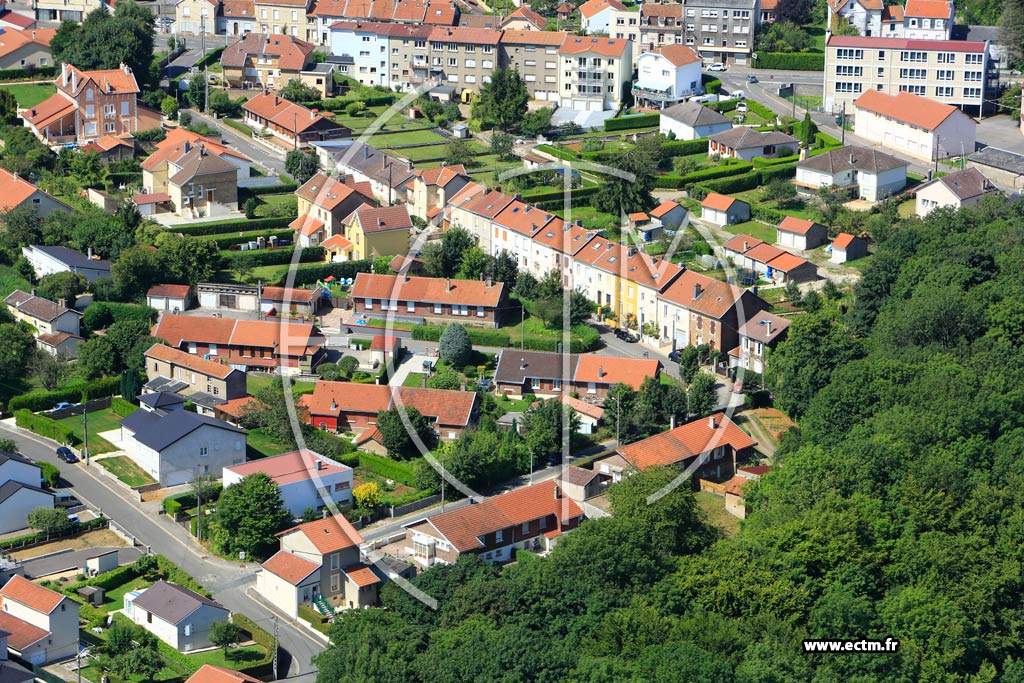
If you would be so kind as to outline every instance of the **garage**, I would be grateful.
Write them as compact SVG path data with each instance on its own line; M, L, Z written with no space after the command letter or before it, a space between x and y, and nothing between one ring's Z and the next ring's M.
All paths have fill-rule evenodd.
M589 111L599 111L597 112L603 111L603 102L599 101L589 101L587 109Z

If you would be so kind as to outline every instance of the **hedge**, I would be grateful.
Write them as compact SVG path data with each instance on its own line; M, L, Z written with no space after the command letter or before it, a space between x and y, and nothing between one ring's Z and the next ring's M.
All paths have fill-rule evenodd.
M116 186L132 184L140 184L142 181L142 174L140 170L139 172L121 173L109 172L105 179L106 183Z
M416 490L397 495L387 492L382 492L381 496L382 504L391 507L397 507L418 501L433 494L433 490Z
M703 105L709 108L720 113L727 113L735 110L741 100L735 99L724 100L725 101L707 103Z
M43 461L36 461L35 464L40 467L41 472L41 476L51 488L57 488L60 484L60 470L53 464Z
M251 259L253 265L258 266L288 264L292 262L296 247L286 247L285 248L265 249L250 251L232 251L223 253L225 268L233 268L234 264L243 259ZM324 258L324 249L320 247L313 247L300 250L298 263L314 262L322 262Z
M126 320L139 320L150 323L155 323L159 313L154 309L144 305L102 301L94 303L87 307L83 315L82 322L83 327L90 332L108 327L114 323Z
M753 171L742 175L712 180L701 183L694 186L695 190L703 192L701 198L710 192L716 192L722 194L729 194L754 189L758 187L761 183L760 176L758 172Z
M59 402L78 402L104 396L111 396L119 393L120 385L120 377L109 377L97 379L87 383L67 388L50 391L38 390L15 396L8 401L7 411L14 412L24 409L32 413L51 409Z
M604 130L608 132L655 126L659 126L660 114L653 113L643 114L611 118L606 120L604 124Z
M414 470L411 464L404 463L389 459L389 458L371 453L361 452L359 456L360 466L386 478L391 479L409 486L414 486Z
M513 339L506 331L489 329L466 328L472 343L479 346L507 347L520 348L520 336ZM595 350L600 345L600 335L587 325L577 325L572 328L572 337L570 341L570 353L583 353ZM528 350L547 351L558 351L558 345L562 342L561 337L548 337L528 334L522 339L523 347ZM412 330L412 336L414 340L435 342L439 340L445 326L424 324L415 326Z
M129 564L104 573L92 578L81 581L67 586L62 589L65 593L72 596L76 596L79 589L88 586L92 586L101 588L108 592L117 588L141 576L141 574L136 568L134 564Z
M753 67L760 69L787 70L824 71L824 64L825 58L823 53L775 53L758 51L757 59L753 60Z
M564 191L560 190L547 190L534 193L522 193L522 201L532 203L564 200ZM571 190L571 197L573 201L598 194L603 189L599 186L593 186L591 187L583 187Z
M707 138L699 138L694 140L680 140L668 141L662 145L662 152L664 157L685 156L696 154L707 154L709 144Z
M335 112L344 110L348 105L354 102L362 102L368 107L387 105L393 104L399 97L398 93L380 93L369 97L338 97L315 101L300 103L304 106L311 109L317 109Z
M165 512L169 515L173 515L181 509L195 507L198 503L195 493L191 491L184 492L172 495L164 499L163 504ZM210 488L211 496L211 500L217 500L223 489L222 485L218 483L214 485Z
M329 629L328 623L329 619L311 607L305 604L300 604L297 609L298 617L310 623L313 628L326 634Z
M655 177L655 187L675 189L682 188L694 183L743 174L752 170L754 165L749 162L740 163L698 170L682 176L671 174Z
M842 142L834 137L822 132L817 132L814 137L815 141L815 146L819 148L838 147L842 146Z
M10 551L41 544L46 542L80 535L93 529L106 528L109 520L101 517L75 525L67 532L63 534L48 534L41 532L0 540L0 551Z
M722 82L716 77L707 73L703 73L701 79L705 92L711 94L716 94L720 92L722 88Z
M5 81L26 80L36 78L52 78L56 76L57 70L57 66L43 66L32 69L18 68L12 69L0 70L0 81Z
M771 224L778 224L788 215L779 210L761 206L757 204L751 204L751 218Z
M247 232L264 229L285 228L294 218L284 217L266 217L268 218L244 219L236 219L188 225L173 226L170 230L187 235L196 236L223 234L233 232Z
M760 180L761 184L767 184L768 182L777 178L788 178L795 177L796 173L796 163L785 165L775 166L763 169L759 171Z
M26 429L42 436L49 438L62 444L73 444L77 440L72 429L50 418L41 415L37 415L25 409L15 411L16 425L20 428Z
M317 266L304 267L296 271L293 286L297 287L303 285L312 284L332 275L335 279L344 278L353 278L359 273L372 271L372 260L362 260L331 263L324 263Z
M249 188L238 188L238 198L239 204L243 204L249 198L268 195L287 194L293 193L299 186L294 180L286 179L280 179L280 184L269 186L261 186Z
M543 152L560 159L571 161L575 161L579 159L579 156L569 150L553 145L543 144L536 147L537 151Z
M123 417L127 416L138 410L139 407L121 397L117 396L112 398L111 408L113 412Z
M257 239L262 236L269 241L270 236L275 236L279 240L292 240L294 236L294 231L290 229L278 229L246 234L241 236L237 235L231 235L215 236L202 240L214 243L221 251L228 250L231 246L258 240Z
M799 154L795 154L789 156L770 159L762 157L755 157L753 160L753 164L758 170L775 166L799 162Z

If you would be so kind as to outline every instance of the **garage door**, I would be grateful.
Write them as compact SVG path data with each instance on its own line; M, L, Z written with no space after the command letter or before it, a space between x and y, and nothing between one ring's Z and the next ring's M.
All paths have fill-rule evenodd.
M587 110L587 100L572 100L572 109L579 111L583 111Z
M588 104L588 111L603 111L603 102L599 101L589 101Z
M167 299L162 297L158 298L155 297L151 299L151 306L157 310L167 310L168 302L167 304Z

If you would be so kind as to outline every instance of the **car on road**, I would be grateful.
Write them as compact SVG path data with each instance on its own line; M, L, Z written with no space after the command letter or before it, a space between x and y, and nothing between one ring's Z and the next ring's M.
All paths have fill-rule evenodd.
M616 328L614 332L616 337L628 343L634 343L638 342L640 338L639 335L624 328Z
M749 83L759 83L758 79L756 75L751 74L747 75L746 80Z
M710 71L715 71L719 72L726 71L725 64L716 62L712 64L708 69Z
M57 457L62 461L69 464L79 461L77 457L68 447L62 446L57 448L56 453Z

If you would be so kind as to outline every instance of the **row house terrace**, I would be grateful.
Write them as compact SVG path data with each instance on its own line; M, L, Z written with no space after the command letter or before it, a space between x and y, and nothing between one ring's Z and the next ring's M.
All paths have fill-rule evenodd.
M296 244L301 247L313 247L323 245L330 237L339 236L347 242L351 252L351 242L344 238L344 220L355 210L364 204L373 206L377 203L368 182L357 183L351 176L339 178L330 177L323 172L319 172L296 190L298 217L288 225L296 231ZM336 240L335 245L344 247ZM348 260L343 257L337 260Z
M659 297L661 337L676 349L707 344L710 348L724 352L734 348L739 344L739 329L749 320L771 307L752 292L690 270L681 274Z
M325 45L331 44L331 31L335 23L344 21L366 23L370 22L400 24L410 26L451 26L457 24L460 14L458 3L453 0L317 0L314 7L308 12L309 22L309 29L315 36L312 41Z
M430 62L427 72L427 83L452 86L459 95L465 90L476 91L482 84L490 82L492 72L499 64L498 45L502 34L501 30L471 28L453 26L451 27L435 27L429 35L430 51Z
M498 394L515 397L532 394L541 398L553 398L575 393L589 403L599 403L603 401L611 388L618 384L624 384L637 391L647 378L658 379L661 369L660 361L649 359L627 358L614 358L589 354L582 355L508 349L503 349L499 355L494 380Z
M480 326L499 327L508 305L507 291L504 283L487 281L358 273L350 294L355 312L368 316L383 316L392 315L401 320L410 319L442 324L457 322Z
M351 137L351 130L321 115L315 111L289 101L277 95L264 92L251 99L243 105L245 124L257 130L268 130L276 137L285 143L297 149L311 143Z
M256 320L240 320L164 314L153 328L151 336L165 340L170 346L184 350L191 354L226 361L230 367L241 369L258 369L286 374L311 373L325 355L325 340L320 330L312 324Z
M429 61L429 48L428 39L433 27L425 24L412 24L366 21L341 20L331 23L329 37L332 55L351 57L352 63L348 68L348 75L364 85L387 86L392 83L398 85L420 82L425 79Z

